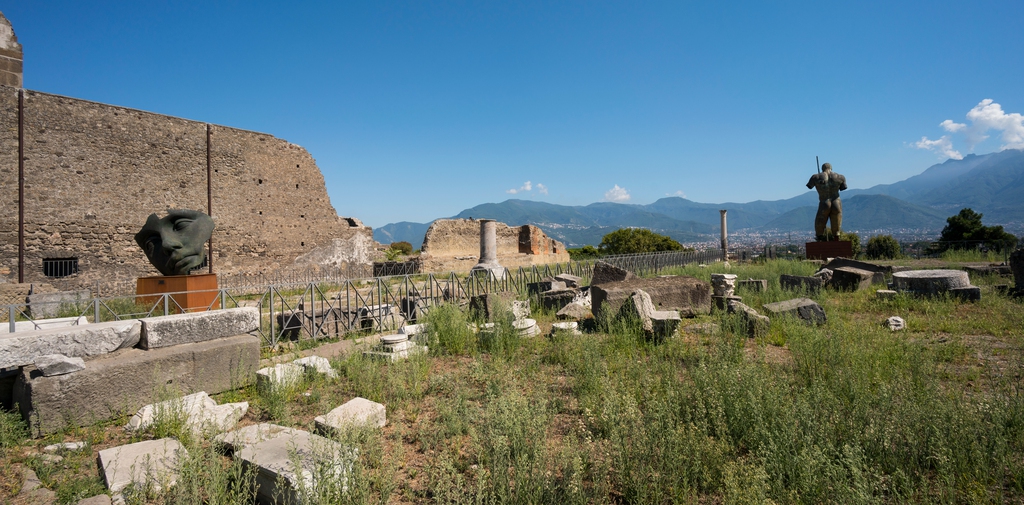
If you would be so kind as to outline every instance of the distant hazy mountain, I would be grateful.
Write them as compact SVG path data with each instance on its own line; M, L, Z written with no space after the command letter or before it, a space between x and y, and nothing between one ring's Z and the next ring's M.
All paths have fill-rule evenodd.
M812 228L818 197L813 190L789 199L740 203L706 204L675 197L664 198L647 205L620 204L604 202L581 206L566 206L542 202L519 200L482 204L463 211L454 217L492 218L511 225L534 224L570 247L598 244L604 235L621 227L645 227L684 242L712 239L719 231L720 209L727 209L729 229L733 231L744 230L807 231ZM967 206L983 214L985 225L1005 225L1012 230L1024 227L1024 150L1006 150L1001 152L983 155L969 155L961 160L950 160L930 167L920 174L899 182L843 192L844 230L852 231L907 230L940 230L945 224L945 219ZM382 244L405 239L418 248L429 224L403 223L388 224L374 231L374 238ZM849 180L856 181L856 173L844 173Z

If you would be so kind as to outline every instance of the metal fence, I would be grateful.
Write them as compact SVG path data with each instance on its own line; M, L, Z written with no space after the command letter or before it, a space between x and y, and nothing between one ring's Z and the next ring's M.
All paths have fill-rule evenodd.
M296 342L338 337L356 332L370 333L395 330L402 325L419 319L437 305L445 303L465 304L475 295L497 292L526 293L528 284L561 274L572 274L589 283L596 259L557 264L506 269L501 276L490 272L471 275L463 273L398 275L354 279L341 272L325 272L318 278L276 277L277 282L255 283L269 278L233 276L222 282L209 306L193 309L184 308L184 293L152 294L146 303L134 295L80 299L52 299L7 305L0 314L0 332L21 332L53 325L71 325L93 322L133 319L200 310L213 310L248 306L259 308L261 324L259 331L263 346L272 347L285 342ZM600 259L640 275L651 275L668 268L723 260L721 249L696 252L674 252L611 256ZM42 319L41 314L64 317L64 319Z

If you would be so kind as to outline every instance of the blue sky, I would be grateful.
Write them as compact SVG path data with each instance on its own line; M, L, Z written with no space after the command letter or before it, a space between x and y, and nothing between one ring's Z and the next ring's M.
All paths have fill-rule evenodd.
M817 155L847 177L852 188L899 181L947 158L1024 145L1024 35L1024 1L920 1L916 2L292 2L19 2L1 6L24 48L26 88L274 134L309 149L324 174L333 205L341 215L358 217L373 227L396 221L426 222L481 203L520 198L577 206L607 200L644 204L672 194L713 203L789 198L802 192Z

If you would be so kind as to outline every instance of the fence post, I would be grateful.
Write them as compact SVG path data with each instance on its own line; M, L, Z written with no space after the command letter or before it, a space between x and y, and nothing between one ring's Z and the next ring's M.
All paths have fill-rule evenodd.
M16 328L15 317L15 308L13 304L8 307L9 311L9 333L15 333Z
M94 298L93 300L94 318L93 322L96 323L100 322L100 303L99 298Z

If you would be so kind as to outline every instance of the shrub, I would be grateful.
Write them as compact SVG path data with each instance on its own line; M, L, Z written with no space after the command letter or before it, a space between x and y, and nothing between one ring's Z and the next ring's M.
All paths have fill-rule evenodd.
M680 243L667 236L657 234L647 229L639 228L623 228L604 236L599 246L601 251L606 254L629 254L666 251L679 251L684 249Z
M878 235L870 238L866 247L866 254L869 259L894 259L902 257L901 247L898 241L890 235Z
M400 241L398 242L393 242L390 246L390 248L399 251L400 254L407 255L412 254L413 248L410 242L404 241Z

